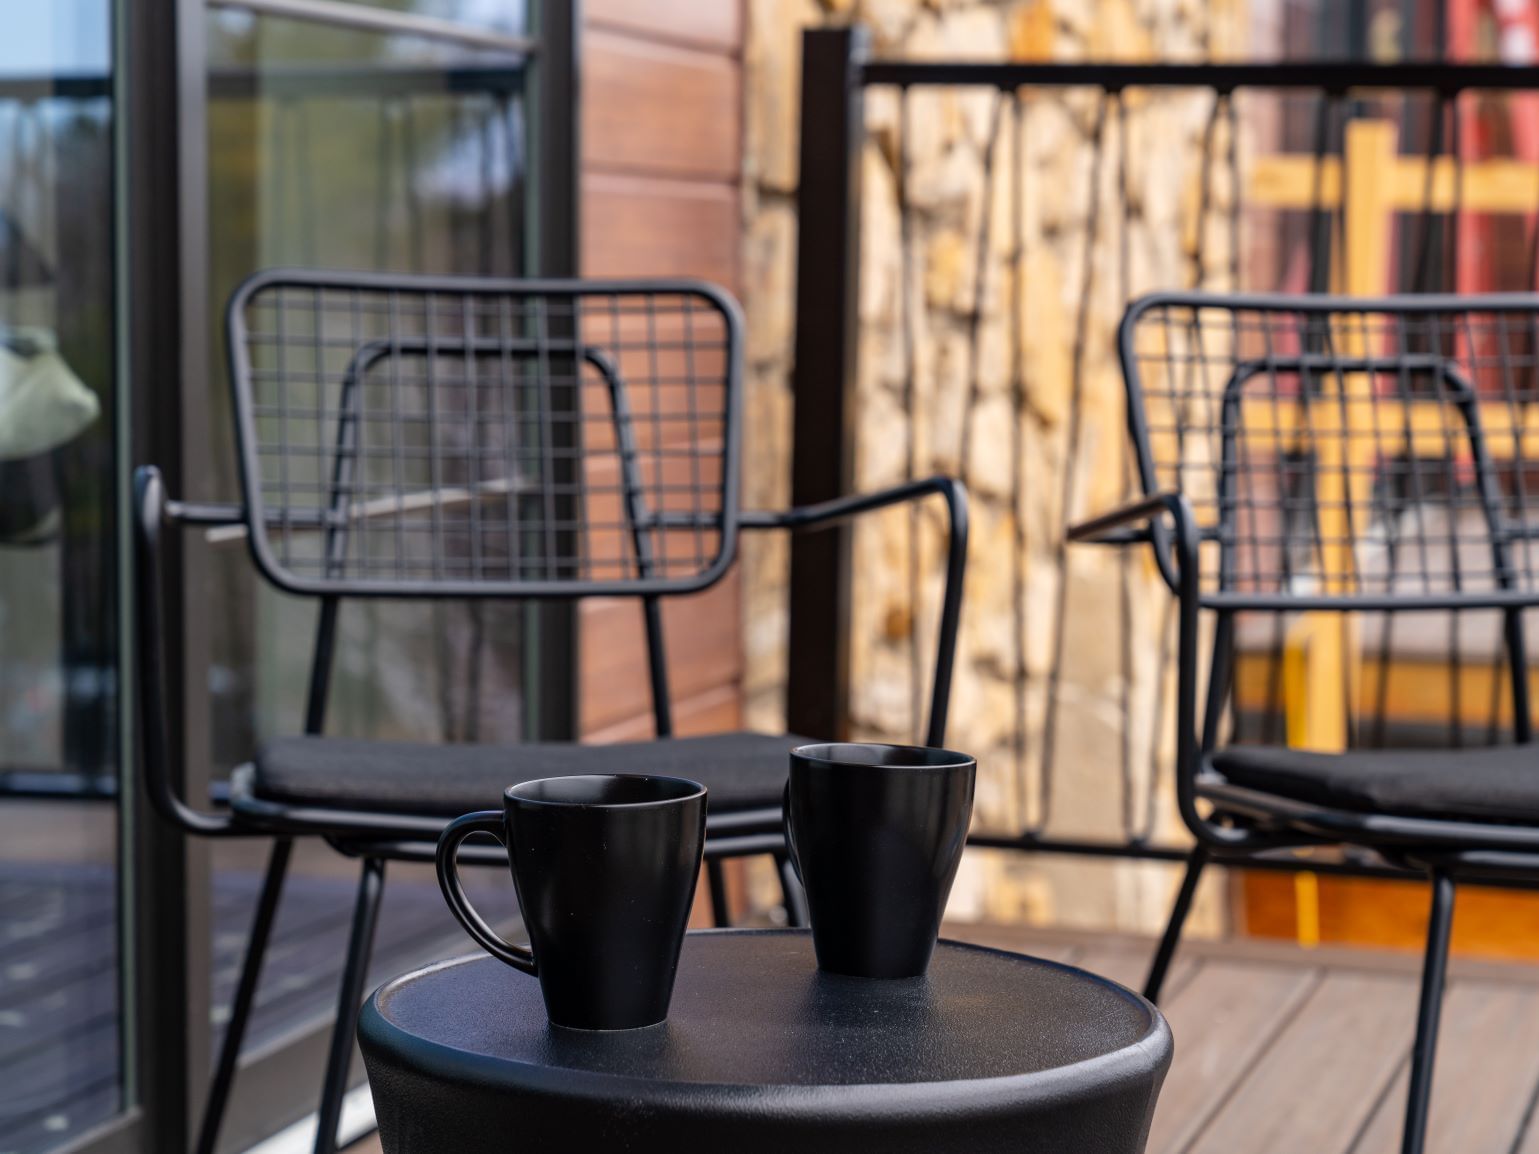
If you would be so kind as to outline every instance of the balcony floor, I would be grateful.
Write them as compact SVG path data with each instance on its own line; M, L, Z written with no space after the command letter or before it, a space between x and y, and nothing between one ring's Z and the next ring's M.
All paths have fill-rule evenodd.
M0 1154L30 1154L50 1150L116 1113L120 1100L116 874L110 866L69 862L0 863ZM254 1048L327 1014L334 1004L345 947L357 866L338 857L334 876L293 876L285 889L247 1038ZM463 933L450 917L428 866L399 867L386 887L370 974L373 983L468 945ZM217 1045L239 971L261 874L249 869L216 872L212 897L212 1031ZM488 886L477 874L472 882L483 897Z
M1161 1096L1148 1149L1151 1154L1385 1154L1398 1150L1420 959L1406 954L1338 949L1303 950L1282 944L1239 940L1187 943L1172 973L1164 1006L1176 1038L1176 1057ZM1539 1154L1539 1123L1532 1120L1539 1084L1539 967L1456 959L1444 1009L1428 1150L1434 1154ZM1138 987L1153 945L1141 938L989 926L949 926L947 935L1068 961ZM349 1154L377 1154L377 1136L355 1145Z
M1175 1059L1161 1095L1148 1148L1150 1154L1388 1154L1398 1150L1406 1089L1409 1046L1414 1032L1420 958L1409 954L1335 948L1310 950L1255 940L1186 943L1167 982L1163 1005L1175 1036ZM1539 1154L1539 1125L1531 1119L1539 1088L1539 966L1455 959L1442 1017L1428 1150L1436 1154ZM1145 939L1010 928L957 926L954 936L1069 961L1138 988L1154 945Z

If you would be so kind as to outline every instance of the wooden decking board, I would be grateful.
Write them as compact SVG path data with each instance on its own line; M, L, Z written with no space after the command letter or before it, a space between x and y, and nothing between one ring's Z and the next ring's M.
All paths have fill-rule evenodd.
M58 1039L47 1039L42 1046L29 1053L31 1060L12 1064L0 1077L4 1089L0 1104L0 1135L6 1134L16 1118L32 1115L42 1103L66 1103L78 1095L81 1086L113 1076L113 1065L108 1059L117 1042L116 1015L99 1020L70 1037L67 1046L56 1046ZM0 1150L7 1149L1 1136Z
M1398 976L1344 973L1327 975L1300 1005L1300 1012L1278 1033L1242 1082L1185 1149L1197 1154L1295 1154L1304 1150L1321 1153L1344 1150L1356 1135L1366 1112L1395 1073L1411 1035L1409 1009L1414 1009L1414 987Z
M44 948L59 945L70 937L99 935L104 929L109 937L115 938L115 907L112 897L91 893L72 893L60 898L45 894L23 913L10 915L0 927L0 965L22 958L30 958Z
M51 1149L114 1113L119 1099L115 900L110 871L70 866L1 866L0 898L12 916L0 916L0 955L0 1150L22 1154ZM354 879L297 876L286 889L248 1039L253 1046L329 1009L335 997L354 894ZM471 948L446 912L435 883L411 877L387 883L370 980L374 983L428 958ZM255 873L216 873L212 906L216 973L213 1000L228 1004L245 947L251 912L261 880Z
M1108 946L1087 946L1074 960L1075 965L1116 982L1135 991L1140 991L1144 985L1153 950L1136 950L1116 944ZM1167 978L1167 990L1174 990L1187 980L1194 968L1194 962L1177 957Z
M1057 940L1042 937L1020 927L985 924L947 923L942 930L942 937L965 941L974 944L1024 953L1054 961L1069 963L1087 944L1079 940Z
M1539 1084L1536 1084L1529 1092L1519 1130L1519 1135L1512 1148L1512 1154L1539 1154Z
M1176 1059L1165 1085L1149 1145L1150 1154L1382 1153L1397 1148L1404 1099L1405 1059L1414 1023L1419 957L1333 949L1303 951L1269 942L1188 942L1179 955L1163 1000L1176 1037ZM45 1059L24 1063L0 1016L0 1150L43 1151L109 1115L117 1101L115 989L98 966L57 964L56 941L102 943L109 973L113 964L110 909L82 899L101 880L84 873L34 873L17 883L7 870L0 894L17 895L16 885L72 890L50 898L59 913L54 936L29 937L0 968L0 1012L21 1000L31 1013L27 1041ZM1539 967L1458 960L1443 1017L1429 1154L1514 1154L1539 1154L1539 1127L1525 1122L1539 1093ZM353 898L353 879L297 877L281 911L252 1038L328 1010L335 991ZM387 883L371 982L426 958L471 948L444 912L434 885L412 876ZM950 925L946 934L1082 966L1135 988L1141 983L1154 943L1129 936ZM253 874L216 875L216 999L230 993L258 883ZM484 909L495 914L506 895L490 887ZM70 929L96 909L98 932ZM52 965L24 969L46 949ZM24 967L19 978L6 978L6 964Z
M21 1010L8 1011L12 1015L0 1029L0 1085L12 1066L35 1058L42 1044L76 1035L104 1021L116 1021L118 1006L117 981L85 980L50 990Z
M1177 1041L1174 1060L1157 1108L1148 1146L1149 1154L1172 1154L1187 1147L1248 1075L1252 1068L1323 978L1318 970L1295 966L1231 963L1207 959L1192 963L1191 978L1164 998L1164 1011Z
M1162 1094L1148 1149L1153 1154L1196 1149L1240 1154L1280 1149L1295 1154L1339 1154L1377 1139L1378 1111L1385 1111L1396 1138L1403 1101L1403 1067L1414 1019L1420 957L1328 947L1309 951L1263 941L1193 942L1184 944L1164 1000L1176 1039L1176 1059ZM1429 1154L1539 1154L1539 1125L1530 1124L1516 1152L1506 1127L1530 1111L1539 1093L1539 1076L1526 1085L1539 1050L1527 1033L1529 1016L1539 1011L1539 967L1456 959L1445 1013ZM1012 927L948 925L946 936L1112 971L1107 975L1136 986L1154 946L1150 940L1119 935ZM1445 1091L1443 1081L1471 1043L1522 1058L1486 1081L1486 1097L1461 1101L1455 1073ZM1442 1113L1468 1113L1472 1106L1496 1121L1489 1127L1472 1118L1439 1120ZM1484 983L1500 993L1470 1002L1460 988ZM1470 1006L1474 1009L1464 1028L1468 1042L1456 1038L1452 1021ZM1351 1084L1341 1089L1330 1050L1337 1048ZM1333 1125L1321 1126L1316 1099L1332 1111ZM378 1146L365 1141L356 1150L376 1154ZM1352 1008L1366 997L1371 1013Z
M349 928L356 884L349 878L307 881L286 892L274 928L247 1036L255 1047L287 1030L294 1022L326 1011L335 997ZM424 956L424 950L433 946L440 952L472 948L444 907L436 885L412 880L392 883L388 871L369 981L376 984ZM247 930L217 935L213 994L216 1034L222 1033L223 1011L230 1003L246 946ZM242 922L249 920L249 908L241 911Z
M34 1151L51 1151L70 1138L110 1117L117 1111L122 1094L115 1077L107 1077L77 1088L67 1101L47 1103L18 1121L14 1129L9 1128L4 1132L5 1150L25 1154Z
M1539 1002L1524 989L1485 982L1455 983L1447 992L1442 1014L1427 1146L1433 1151L1509 1151L1518 1142L1531 1091L1539 1080ZM1409 1068L1402 1062L1397 1077L1373 1113L1351 1154L1392 1154L1399 1150ZM1406 1015L1415 1015L1415 1003L1406 1006Z
M103 948L88 950L79 949L74 941L56 945L0 969L0 1026L9 1018L9 1012L23 1009L44 993L78 981L101 980L111 981L110 976L118 965L114 939L100 942Z

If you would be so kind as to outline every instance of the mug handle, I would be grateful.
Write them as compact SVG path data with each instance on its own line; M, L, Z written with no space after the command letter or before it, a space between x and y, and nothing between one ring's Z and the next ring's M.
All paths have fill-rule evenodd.
M529 948L509 943L496 932L472 906L463 889L457 866L457 853L461 844L473 833L488 833L506 846L502 811L490 810L470 813L454 820L443 831L437 844L436 867L439 884L450 910L472 938L493 957L527 974L537 975L536 959Z
M790 780L788 778L783 790L782 801L782 828L788 856L798 881L805 885L795 845L791 816Z

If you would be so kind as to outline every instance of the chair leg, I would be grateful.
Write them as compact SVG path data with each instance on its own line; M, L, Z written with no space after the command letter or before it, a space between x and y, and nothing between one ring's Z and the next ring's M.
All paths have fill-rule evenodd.
M1438 1028L1445 984L1454 900L1454 881L1448 873L1436 870L1432 877L1432 898L1421 987L1417 1027L1412 1053L1402 1154L1422 1154L1426 1138Z
M718 928L730 928L731 916L725 874L722 860L718 858L711 858L706 860L707 878L714 926Z
M377 858L365 858L356 899L348 948L342 976L336 1016L327 1060L314 1149L315 1154L335 1154L342 1101L346 1091L357 1022L364 994L364 985L374 938L384 878L384 861Z
M1198 844L1188 856L1185 875L1168 919L1167 925L1152 963L1144 987L1144 996L1151 1002L1157 1002L1180 940L1181 933L1190 909L1202 871L1210 858L1208 847Z
M194 1154L213 1154L236 1071L241 1048L292 851L292 838L283 837L273 840L266 872L251 925L246 951L228 1022L207 1096Z
M795 927L804 927L810 924L805 892L787 855L780 853L774 855L782 890L788 925Z

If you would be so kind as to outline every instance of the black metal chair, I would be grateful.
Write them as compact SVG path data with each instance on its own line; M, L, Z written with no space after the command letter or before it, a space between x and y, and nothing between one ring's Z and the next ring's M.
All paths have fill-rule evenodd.
M1309 845L1350 846L1431 880L1431 908L1403 1139L1407 1153L1423 1149L1456 881L1483 877L1539 882L1539 750L1533 742L1523 610L1539 604L1539 501L1529 509L1528 488L1539 498L1539 454L1528 451L1539 428L1539 296L1349 298L1156 294L1131 305L1119 337L1129 425L1144 499L1072 529L1071 539L1150 543L1159 570L1179 601L1176 802L1196 842L1145 991L1157 999L1205 863ZM1500 619L1498 662L1511 690L1511 743L1459 750L1350 748L1332 753L1222 743L1221 722L1233 687L1238 619L1256 613L1290 628L1377 626L1381 690L1398 647L1392 631L1426 627L1429 612L1438 631L1480 609ZM1200 614L1214 618L1206 689L1200 690ZM1350 654L1353 640L1339 634L1328 641ZM1331 688L1350 702L1351 678Z
M731 567L740 530L817 530L871 510L937 495L947 504L951 534L928 731L930 744L943 743L966 551L966 496L962 485L941 477L780 513L738 509L742 322L736 303L712 286L686 281L536 282L273 271L248 279L228 304L227 331L243 504L225 506L171 500L152 466L135 472L136 589L145 773L149 796L162 814L184 832L208 836L269 836L275 839L196 1149L213 1151L295 837L316 836L363 863L319 1113L317 1151L332 1151L387 859L428 859L447 819L495 804L506 784L535 776L626 771L677 774L701 780L710 790L707 855L714 913L726 919L720 863L730 855L776 854L794 920L798 893L784 866L779 799L794 735L729 734L674 739L659 599L705 589ZM433 746L327 738L322 736L340 601L351 597L569 599L603 595L637 597L643 606L657 741L613 745ZM167 526L245 534L256 568L278 588L320 601L302 736L271 742L232 777L228 809L198 808L179 793L168 753L162 631L162 538ZM467 847L488 862L502 859L491 847Z

